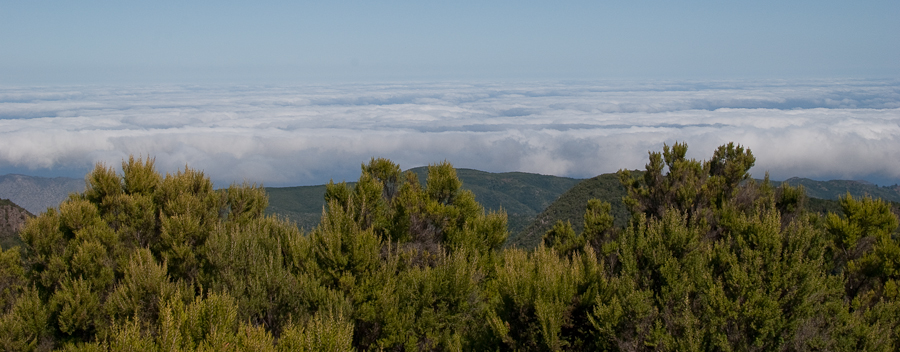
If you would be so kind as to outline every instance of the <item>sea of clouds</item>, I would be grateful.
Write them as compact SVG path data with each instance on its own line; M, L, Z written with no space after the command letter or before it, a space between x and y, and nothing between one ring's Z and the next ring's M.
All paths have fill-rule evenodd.
M665 143L688 142L690 158L707 159L717 146L733 141L751 149L758 160L751 173L760 178L768 171L775 180L796 176L820 179L863 179L882 184L900 183L900 80L831 80L787 81L761 81L641 82L427 83L284 86L88 86L0 87L0 172L81 177L98 161L117 167L129 155L154 157L159 170L170 173L188 166L205 171L219 187L243 180L273 186L305 185L357 179L361 164L373 157L388 157L405 169L446 160L458 167L496 172L517 171L584 178L625 168L644 168L648 151L660 151Z

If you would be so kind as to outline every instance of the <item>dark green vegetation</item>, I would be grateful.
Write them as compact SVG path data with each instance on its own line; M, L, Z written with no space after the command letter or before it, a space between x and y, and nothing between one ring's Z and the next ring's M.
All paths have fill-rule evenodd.
M589 199L597 199L610 203L615 225L620 227L626 224L630 214L621 199L627 194L616 174L605 174L584 180L544 175L514 172L506 173L491 173L468 169L457 169L458 178L463 182L462 189L472 191L478 201L485 209L495 211L502 210L507 213L510 237L505 245L529 249L535 248L541 241L542 236L559 220L570 223L575 231L582 231L582 218ZM841 213L841 208L838 199L848 193L856 197L870 196L890 201L896 205L900 197L896 187L880 187L858 181L816 181L807 179L793 178L786 181L791 186L803 186L808 198L803 206L809 211L824 214L830 212ZM265 214L279 216L295 223L302 229L312 229L318 225L324 205L325 185L311 186L265 188L269 198L269 205ZM408 170L417 175L424 184L428 168L421 167Z
M564 193L554 202L537 216L532 223L519 232L510 231L511 235L507 245L525 248L536 248L544 234L548 231L559 221L567 223L577 232L583 231L583 225L582 218L587 208L589 200L594 199L605 201L611 204L611 213L614 218L614 225L620 227L626 224L628 216L628 211L621 199L627 194L616 174L604 174L582 181Z
M570 178L517 172L501 173L491 173L469 169L456 169L457 175L462 183L462 189L473 192L477 202L490 211L504 210L507 214L510 233L518 233L534 220L535 216L546 208L562 194L580 182L582 180ZM325 185L313 186L265 188L269 198L269 207L266 214L282 216L295 223L302 228L311 229L318 225L325 203L324 199ZM408 170L417 175L421 183L425 183L428 167L420 167Z
M809 179L796 177L783 181L792 186L803 186L806 191L808 196L812 198L829 199L836 199L849 193L856 195L867 195L887 201L896 202L900 202L900 186L881 187L862 181L837 180L825 181L817 181Z
M19 230L23 227L27 219L33 217L31 213L7 199L0 199L0 249L8 249L15 246L20 246L23 244L18 235Z
M315 186L281 187L269 187L265 188L269 201L269 205L265 212L268 215L276 215L292 222L302 229L311 229L317 226L322 216L323 210L326 204L324 198L326 187L325 185L317 185Z
M125 161L121 175L100 165L88 176L89 188L27 223L21 234L25 247L0 252L0 346L7 350L214 350L218 351L369 350L419 351L446 350L893 350L900 342L900 243L897 237L898 220L888 203L870 198L842 198L840 215L808 211L804 189L752 180L746 172L756 161L750 151L731 144L718 148L707 162L685 159L687 145L677 144L652 154L644 172L619 172L627 218L618 226L613 205L598 199L586 200L578 231L572 221L554 223L535 249L503 248L508 233L505 212L486 212L471 192L462 189L456 170L444 162L430 167L425 181L385 159L372 159L355 185L326 184L325 210L318 225L307 233L278 218L264 215L268 200L263 188L238 184L217 192L203 174L191 169L162 177L149 161Z
M579 232L583 229L582 217L586 210L590 199L597 199L610 203L615 227L623 227L631 216L622 200L627 194L616 174L604 174L583 181L562 195L553 203L536 217L534 221L519 233L511 230L507 245L529 249L537 247L545 233L559 221L570 224L574 231ZM869 196L873 193L887 195L893 198L900 198L900 194L896 194L893 188L880 187L855 181L817 181L795 178L784 182L788 185L795 186L803 185L807 196L802 205L806 211L823 215L830 213L842 214L840 198L850 196L859 198ZM895 214L900 214L900 203L891 200L891 205ZM805 185L816 188L815 192L810 191ZM755 182L763 182L766 180L755 180ZM639 170L632 173L640 174ZM802 184L796 180L803 180ZM774 183L780 185L781 181Z
M462 181L462 189L473 192L476 200L486 209L490 211L503 211L507 213L509 233L518 233L534 220L535 216L552 204L562 194L583 180L578 179L518 172L492 173L469 169L457 169L458 178ZM422 167L409 170L418 175L420 182L424 183L426 179L428 168Z

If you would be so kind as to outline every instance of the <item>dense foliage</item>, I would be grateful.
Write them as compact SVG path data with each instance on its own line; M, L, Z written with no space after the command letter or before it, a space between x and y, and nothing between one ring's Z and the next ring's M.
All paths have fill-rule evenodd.
M629 212L622 199L627 193L620 181L617 173L608 173L584 180L568 190L539 214L535 218L528 226L518 233L511 230L507 245L530 249L536 247L541 243L543 235L553 227L558 220L569 223L573 230L578 232L583 231L583 217L591 200L602 200L610 203L610 215L613 215L615 226L624 227L630 217Z
M187 168L175 174L158 175L151 160L128 159L120 173L99 164L87 177L88 189L28 222L21 235L25 247L0 252L0 345L4 350L139 351L216 350L298 351L316 350L892 350L900 341L900 245L895 233L899 222L887 203L869 198L841 198L843 214L822 216L805 210L803 189L752 181L747 172L756 160L749 150L730 144L721 147L705 162L685 158L687 146L679 143L651 155L645 171L636 176L626 170L619 172L631 218L625 226L615 224L609 202L588 200L581 227L564 221L552 226L536 249L501 248L508 234L504 212L486 212L462 186L451 164L431 165L425 183L386 159L374 159L364 166L355 185L328 183L321 222L307 234L282 219L265 215L267 196L259 186L243 184L216 191L203 173Z
M456 169L457 176L462 183L461 189L473 192L478 203L487 210L504 210L507 214L507 223L511 238L533 222L535 216L552 204L564 193L582 183L580 179L516 172L493 173L469 169ZM295 223L302 229L311 229L316 227L321 219L321 212L325 203L324 196L326 189L325 185L278 187L265 187L270 202L265 214L277 215ZM428 167L418 167L407 170L416 174L421 184L427 181ZM535 234L535 246L545 230ZM620 187L614 173L610 174L616 186ZM574 216L579 218L583 214L583 209ZM347 183L352 186L356 183Z

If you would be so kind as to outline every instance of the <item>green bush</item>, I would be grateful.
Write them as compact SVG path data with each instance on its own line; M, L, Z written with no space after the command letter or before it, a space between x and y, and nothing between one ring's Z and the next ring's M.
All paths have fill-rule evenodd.
M747 172L756 160L750 151L730 143L717 149L709 161L686 160L687 144L680 143L651 154L645 172L619 172L631 216L626 225L617 225L610 202L587 200L582 223L558 222L543 236L543 244L532 250L500 249L508 235L505 212L485 212L472 193L463 190L453 167L445 162L430 166L425 182L386 159L371 159L355 184L329 182L320 224L307 234L284 220L263 215L268 202L262 187L245 183L217 190L201 172L189 168L163 176L155 171L153 160L127 159L120 174L100 164L87 177L87 189L28 222L20 235L25 246L0 252L0 348L6 350L139 351L476 350L728 350L890 350L900 343L900 244L894 236L899 222L887 203L869 198L842 198L843 215L807 213L803 189L750 180Z

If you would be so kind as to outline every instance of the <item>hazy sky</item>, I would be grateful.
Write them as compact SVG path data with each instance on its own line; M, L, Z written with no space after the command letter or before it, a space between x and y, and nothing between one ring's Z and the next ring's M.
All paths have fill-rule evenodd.
M672 79L749 78L900 77L900 1L542 1L385 1L381 2L307 1L4 1L0 2L0 84L169 83L287 83L420 80L535 80L633 78Z
M688 142L694 158L708 158L716 146L732 141L750 147L759 159L753 176L830 178L865 179L884 184L900 183L900 1L452 1L315 2L151 1L0 1L0 173L81 177L96 161L115 166L130 154L154 156L162 172L173 172L186 164L206 171L219 186L244 180L272 185L302 185L357 178L360 164L372 157L389 157L407 168L447 160L458 167L587 177L624 168L643 168L649 150L661 150L663 143Z

